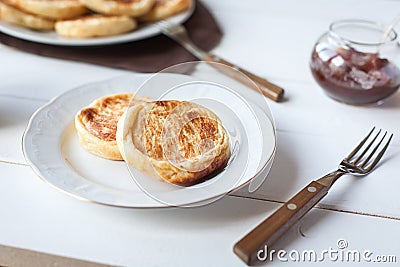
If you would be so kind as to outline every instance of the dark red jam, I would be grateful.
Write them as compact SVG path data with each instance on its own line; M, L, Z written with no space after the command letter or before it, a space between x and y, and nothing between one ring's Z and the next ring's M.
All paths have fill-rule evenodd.
M380 58L378 54L372 53L363 53L351 48L346 49L342 48L335 50L331 48L318 45L313 52L310 66L314 77L320 86L325 89L326 93L331 97L339 101L351 104L361 104L374 103L391 95L400 87L400 72L399 68L385 58Z

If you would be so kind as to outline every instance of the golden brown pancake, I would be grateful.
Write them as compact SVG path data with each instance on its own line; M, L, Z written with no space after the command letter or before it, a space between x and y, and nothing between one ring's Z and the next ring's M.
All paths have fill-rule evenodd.
M8 0L20 9L28 13L40 16L41 17L57 20L62 19L68 19L76 17L84 14L88 12L87 8L77 0Z
M46 30L50 30L54 29L54 21L37 16L24 12L20 10L11 3L7 1L1 0L0 3L0 19L6 22L24 27L31 29L44 31Z
M124 160L130 165L149 176L163 179L174 184L187 186L204 181L211 174L225 165L229 157L229 138L218 117L208 109L196 104L184 101L168 100L170 101L145 102L139 103L127 109L126 113L118 121L117 142Z
M80 142L85 149L96 155L107 159L116 160L122 160L116 141L117 124L119 119L128 107L131 100L134 96L133 94L124 93L102 97L96 100L86 107L85 107L78 112L75 117L75 125ZM137 98L144 99L144 98L137 97Z
M127 16L115 16L93 15L82 17L76 19L70 20L60 21L56 22L55 27L57 33L62 36L72 38L87 38L92 37L111 36L120 34L128 32L136 28L137 24L135 20Z
M172 16L189 9L192 4L192 0L156 0L156 2L152 8L148 13L143 16L142 16L138 19L141 21L148 22L161 20Z
M82 3L92 10L102 14L111 15L125 15L129 16L134 17L140 16L146 14L152 7L155 1L156 0L80 0Z

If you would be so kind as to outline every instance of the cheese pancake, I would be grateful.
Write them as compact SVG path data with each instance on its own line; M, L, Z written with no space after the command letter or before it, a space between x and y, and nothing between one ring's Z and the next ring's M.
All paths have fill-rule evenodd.
M45 31L46 30L50 30L54 29L54 21L23 12L12 5L8 2L1 0L0 3L0 20L13 24L32 29L37 30Z
M87 8L77 0L9 0L16 6L20 9L28 13L51 19L57 20L64 19L68 19L76 17L84 14L88 12Z
M125 33L131 31L137 27L137 24L135 20L127 16L113 16L95 15L91 15L71 20L60 21L56 22L55 27L56 32L60 35L65 37L72 38L87 38L92 37L111 36L120 34Z
M173 184L187 186L204 181L211 174L225 165L229 157L229 138L218 117L208 109L197 104L184 101L167 100L169 101L144 102L134 105L128 109L118 122L117 142L124 160L130 165L149 176L162 179Z
M79 0L90 9L94 11L102 14L111 15L125 15L129 16L134 17L140 16L146 14L152 7L155 1L156 0Z
M96 155L107 159L116 160L122 160L116 141L117 124L120 117L128 107L134 95L127 93L119 94L102 97L96 100L86 107L85 107L78 112L75 117L75 126L81 145L90 152ZM148 99L137 96L134 98L143 99Z
M148 13L138 19L142 21L148 22L161 20L167 18L184 11L189 9L192 4L192 0L156 0L156 2L152 8Z

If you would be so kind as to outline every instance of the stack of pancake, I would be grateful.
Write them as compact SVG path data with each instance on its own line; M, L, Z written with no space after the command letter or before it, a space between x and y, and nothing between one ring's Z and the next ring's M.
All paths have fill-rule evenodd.
M131 94L118 94L99 98L78 112L75 118L75 125L81 145L91 153L104 158L114 160L124 160L130 165L148 176L179 185L188 186L204 181L212 174L224 167L229 157L229 137L220 120L212 111L200 105L191 102L174 100L152 101L149 98Z
M85 38L116 35L132 31L137 28L139 22L148 22L161 20L186 10L193 4L191 0L0 0L0 20L38 31L45 31L54 30L62 36L73 38Z

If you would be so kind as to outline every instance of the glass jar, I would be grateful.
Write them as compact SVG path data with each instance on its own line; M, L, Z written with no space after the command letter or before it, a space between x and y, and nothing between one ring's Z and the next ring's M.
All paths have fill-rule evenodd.
M400 87L400 71L398 67L400 62L400 50L397 40L397 33L393 30L389 32L386 39L382 40L386 28L372 21L358 20L341 20L331 24L328 32L324 33L318 40L315 45L312 52L310 66L313 75L318 84L322 87L327 95L334 99L348 104L359 105L373 103L380 103L381 100L393 94Z

